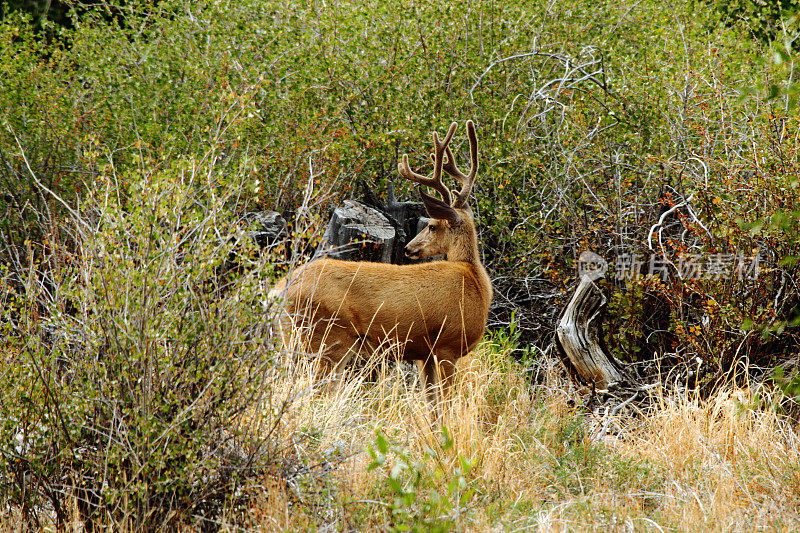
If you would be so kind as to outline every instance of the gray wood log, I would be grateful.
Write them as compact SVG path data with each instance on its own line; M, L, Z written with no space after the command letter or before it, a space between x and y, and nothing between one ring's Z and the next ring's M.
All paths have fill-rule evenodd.
M557 339L573 367L584 381L594 384L597 389L606 390L629 382L629 378L614 358L602 348L602 309L606 302L605 296L592 280L598 276L583 275L576 291L560 318L557 329Z
M345 200L344 205L335 209L321 242L314 255L315 257L324 256L353 261L391 262L393 249L395 245L396 235L395 228L387 218L377 210L352 200Z
M272 245L284 237L288 236L288 226L281 214L275 211L248 212L240 219L249 225L253 229L247 233L262 248Z
M424 205L420 202L405 202L397 201L392 180L387 180L387 199L384 203L377 194L364 182L360 182L365 204L376 209L384 214L394 226L396 233L396 237L392 252L391 262L397 264L406 264L413 261L406 258L404 252L405 247L416 235L419 231L419 218L427 215Z

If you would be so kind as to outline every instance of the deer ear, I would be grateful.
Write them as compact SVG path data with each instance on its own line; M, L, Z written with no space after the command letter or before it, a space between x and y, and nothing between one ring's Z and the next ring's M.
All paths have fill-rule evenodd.
M452 225L457 225L461 223L461 217L455 209L440 199L430 196L420 189L419 191L423 202L430 217L436 219L440 219L448 221Z

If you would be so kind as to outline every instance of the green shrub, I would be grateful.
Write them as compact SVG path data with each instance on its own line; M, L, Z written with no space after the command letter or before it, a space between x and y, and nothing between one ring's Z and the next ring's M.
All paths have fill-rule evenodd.
M270 312L263 291L271 272L262 261L242 274L230 269L229 261L246 262L254 251L230 217L231 200L242 188L219 185L212 165L189 161L142 177L135 186L143 189L122 206L115 194L88 196L72 219L75 249L67 249L56 241L30 252L33 261L21 292L5 284L3 295L7 308L0 404L0 483L4 505L19 509L28 522L42 528L52 519L62 528L76 505L88 529L99 524L145 529L197 522L204 527L242 503L239 489L248 479L264 473L270 444L242 417L257 406L264 407L263 416L273 416L264 379L276 369L268 338ZM195 179L206 179L206 192L197 193ZM117 175L109 173L109 193Z
M415 459L401 446L389 442L379 430L374 445L369 446L368 451L372 460L367 470L382 469L386 474L384 481L389 489L390 499L385 505L389 515L389 526L392 531L437 532L448 531L457 525L456 519L462 516L475 494L470 478L471 462L460 455L455 466L446 465L448 452L453 448L453 441L446 428L442 426L442 444L440 452L427 447L424 459Z

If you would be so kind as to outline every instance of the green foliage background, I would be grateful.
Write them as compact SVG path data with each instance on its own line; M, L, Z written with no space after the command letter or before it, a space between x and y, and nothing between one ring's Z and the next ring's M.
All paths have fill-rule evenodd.
M758 253L764 260L759 278L743 282L734 276L694 280L640 278L606 287L610 295L609 340L614 353L626 362L664 361L670 365L702 363L702 382L714 384L748 359L768 368L798 356L798 123L794 61L797 20L784 17L791 3L768 13L743 2L726 6L696 2L582 2L532 3L523 1L383 2L165 2L134 1L83 6L60 24L6 7L0 26L0 233L3 241L5 352L21 374L6 382L21 380L38 394L2 402L7 413L21 408L18 399L38 413L48 412L54 401L36 368L57 364L43 333L54 315L81 317L90 355L109 352L136 363L147 345L194 347L207 332L188 332L173 323L163 327L181 334L161 341L154 308L177 314L188 312L176 293L155 288L174 280L171 269L143 270L163 251L183 257L189 280L224 285L217 277L237 215L264 207L294 214L310 178L319 194L305 228L315 232L329 207L352 193L358 180L380 185L393 178L399 155L406 152L424 170L430 132L472 118L479 127L481 170L473 201L487 263L502 303L523 308L517 314L529 341L547 343L553 317L568 296L580 250L591 249L612 261L625 252L649 253L648 238L655 227L659 252L676 265L684 253ZM136 307L150 330L138 330L143 344L103 344L98 340L130 326L108 316L131 296L100 282L115 279L110 267L145 287ZM169 243L186 235L218 240L190 257ZM195 374L216 368L219 347L201 349L205 361L186 362ZM88 416L67 386L68 395L54 403L74 406L72 425ZM227 399L243 375L230 367L218 397ZM189 389L197 385L186 366L167 357ZM93 236L76 231L75 218L98 220ZM249 296L220 305L229 311L256 291L240 280L236 290ZM76 436L66 431L57 442L74 453ZM106 307L81 307L100 290ZM110 251L117 253L114 263L86 262ZM159 404L167 410L185 405L176 397ZM221 231L206 233L209 211ZM214 327L200 307L189 314ZM402 196L412 197L412 187L398 181ZM237 331L251 340L242 314ZM677 206L672 217L654 227L663 213ZM124 375L140 363L108 372ZM9 426L0 440L15 437ZM775 20L784 22L778 39Z

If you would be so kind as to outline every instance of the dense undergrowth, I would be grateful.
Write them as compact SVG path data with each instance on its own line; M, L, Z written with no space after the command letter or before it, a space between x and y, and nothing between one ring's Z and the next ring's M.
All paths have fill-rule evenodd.
M694 2L480 2L436 4L370 2L116 2L82 6L66 26L4 8L0 26L0 333L0 485L4 525L139 528L245 526L268 528L487 528L677 528L798 528L797 440L792 428L800 325L797 84L795 71L797 20L780 11ZM496 290L492 338L465 364L444 435L428 426L425 408L401 367L365 384L363 375L333 396L315 394L302 365L271 345L268 285L319 240L328 209L363 182L381 188L394 176L398 155L407 152L423 168L430 130L475 119L481 144L481 168L472 204L479 222L485 260ZM656 388L642 412L624 411L599 421L585 414L579 396L542 355L575 279L577 256L587 248L609 260L607 339L613 353L649 383L681 384L668 392ZM259 209L280 209L291 223L292 242L279 250L257 251L240 216ZM400 193L412 199L412 188L398 180Z
M313 438L294 448L308 467L297 471L284 490L266 493L254 508L254 525L283 530L315 527L322 529L417 530L451 529L477 532L493 528L513 530L717 530L796 529L800 523L798 458L800 443L791 424L774 409L763 409L764 405L780 405L782 393L769 387L729 388L702 400L697 394L668 396L663 389L652 389L640 407L593 418L575 401L580 397L554 366L538 365L540 385L530 386L528 369L509 358L513 346L500 337L485 341L470 358L460 362L456 393L445 411L442 430L430 425L426 400L405 367L386 367L387 354L375 354L372 372L356 373L345 380L346 386L330 395L313 396L311 372L307 360L292 371L295 378L282 389L294 399L281 428L294 438Z

